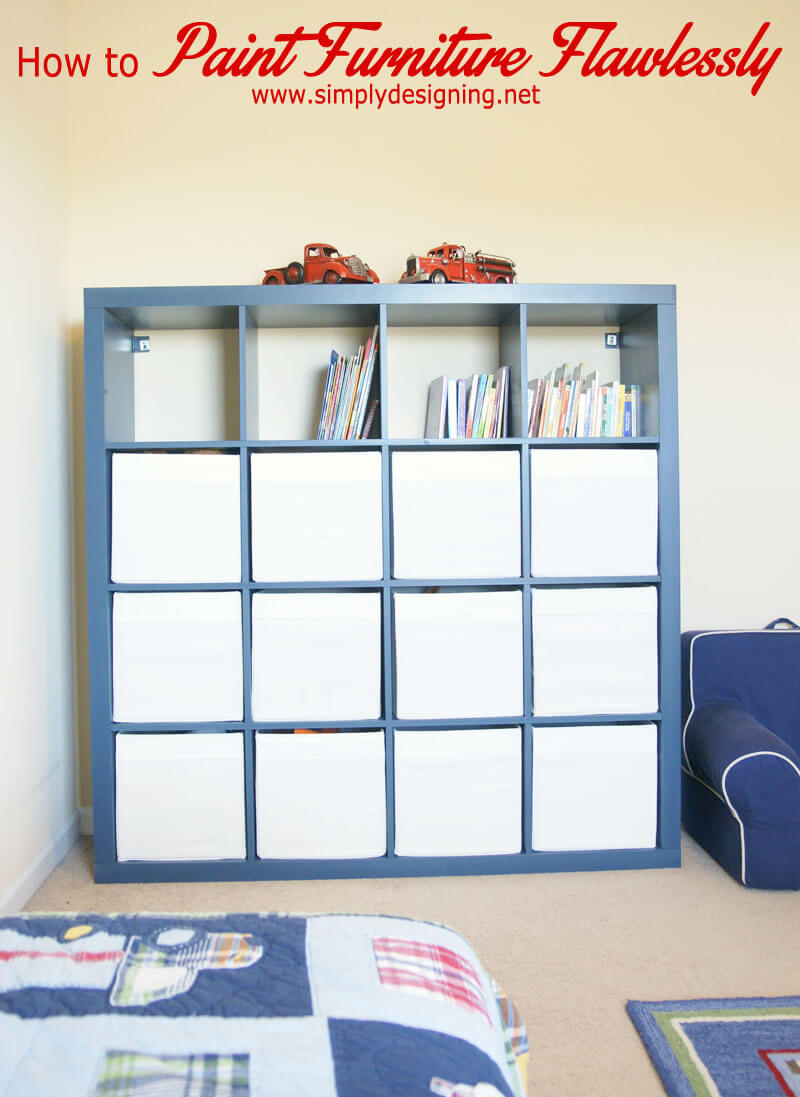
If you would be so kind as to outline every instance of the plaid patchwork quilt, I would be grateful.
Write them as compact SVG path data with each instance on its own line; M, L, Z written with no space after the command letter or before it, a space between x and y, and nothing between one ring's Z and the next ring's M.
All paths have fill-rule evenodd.
M444 926L407 919L358 915L286 915L230 914L216 916L94 915L30 915L0 919L0 1097L338 1097L523 1097L527 1038L518 1016L462 936Z

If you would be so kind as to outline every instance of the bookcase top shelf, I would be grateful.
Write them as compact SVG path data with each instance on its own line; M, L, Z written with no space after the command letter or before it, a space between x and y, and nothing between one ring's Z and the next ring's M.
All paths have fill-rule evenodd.
M196 329L233 329L239 325L238 308L247 309L247 323L255 327L316 327L365 325L376 322L378 306L386 305L389 326L501 326L515 321L520 305L526 305L529 325L584 325L625 324L650 306L676 304L675 285L531 284L506 285L451 284L442 286L387 284L363 286L210 286L86 288L84 307L109 310L124 326L143 330Z

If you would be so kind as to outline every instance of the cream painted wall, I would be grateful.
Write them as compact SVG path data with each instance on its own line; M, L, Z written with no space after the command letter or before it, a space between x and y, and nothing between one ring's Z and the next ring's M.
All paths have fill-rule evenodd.
M84 285L258 283L263 267L293 258L305 240L320 237L365 256L385 281L397 280L407 255L449 238L516 257L522 281L676 282L678 290L683 606L683 626L757 626L780 614L800 617L795 547L800 533L795 477L798 370L798 156L794 118L800 85L796 63L800 18L792 0L767 5L737 0L645 5L636 0L613 0L600 17L619 21L616 44L668 46L686 20L695 20L694 41L705 46L745 46L763 20L772 20L767 42L785 50L756 98L747 79L583 79L573 70L541 82L541 106L502 109L397 107L381 111L252 105L249 80L201 78L194 69L159 81L149 71L167 65L181 24L201 17L216 21L222 43L242 44L252 30L262 43L302 22L313 28L335 17L383 20L382 42L426 45L463 24L492 33L496 42L533 48L536 70L554 64L553 30L565 17L587 15L556 2L410 0L402 9L386 0L304 1L291 7L248 0L200 5L194 0L141 1L65 0L66 36L47 31L53 48L91 50L98 62L105 47L138 54L142 71L134 79L108 79L97 66L85 80L45 88L54 111L69 109L68 322L79 336ZM83 608L79 609L80 801L88 804L90 787ZM80 475L80 407L76 406L76 458ZM75 339L72 369L80 377L80 339ZM79 532L75 540L79 577L83 551Z
M70 513L70 394L68 373L66 296L66 104L43 88L30 87L20 96L19 82L7 59L2 74L3 125L0 129L0 291L3 349L0 357L5 425L0 438L3 474L3 535L0 541L0 570L4 576L0 638L0 692L4 713L0 729L0 910L18 909L58 862L77 836L72 623L72 537ZM7 42L22 41L47 26L56 34L61 26L59 5L52 0L36 0L28 5L14 5L5 13Z

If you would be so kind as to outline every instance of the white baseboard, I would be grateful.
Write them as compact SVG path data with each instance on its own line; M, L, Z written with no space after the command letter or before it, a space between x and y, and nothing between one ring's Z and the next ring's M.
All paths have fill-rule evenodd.
M94 831L93 822L93 807L91 806L79 806L78 810L80 814L80 833L82 836L93 835Z
M81 818L79 812L75 812L35 860L0 898L0 913L6 914L20 912L30 898L57 866L79 838Z

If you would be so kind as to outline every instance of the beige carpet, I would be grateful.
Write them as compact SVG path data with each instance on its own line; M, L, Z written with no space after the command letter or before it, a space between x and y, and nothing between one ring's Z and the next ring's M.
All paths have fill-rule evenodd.
M799 994L800 960L797 949L800 893L757 892L744 889L719 869L690 839L684 838L684 867L670 870L522 876L260 883L94 885L91 876L91 845L87 839L79 843L28 903L28 911L162 912L248 910L394 913L448 923L469 938L492 974L515 1001L529 1029L532 1047L529 1091L537 1097L663 1097L664 1091L623 1008L628 998L665 999Z

